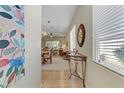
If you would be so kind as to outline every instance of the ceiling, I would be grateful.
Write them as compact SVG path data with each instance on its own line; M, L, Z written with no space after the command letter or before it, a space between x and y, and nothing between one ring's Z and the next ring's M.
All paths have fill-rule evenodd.
M53 33L53 35L58 36L64 36L66 35L72 20L75 14L76 10L78 6L74 5L44 5L42 8L42 31L44 31L49 33Z

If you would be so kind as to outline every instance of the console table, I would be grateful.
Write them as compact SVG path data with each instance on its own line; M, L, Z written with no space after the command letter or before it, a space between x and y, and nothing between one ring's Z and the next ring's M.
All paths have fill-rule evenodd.
M81 79L83 82L83 87L85 87L85 78L86 68L87 56L84 56L84 55L80 53L75 53L77 54L68 54L69 62L69 66L70 74L69 78L71 78L72 75L77 77ZM78 73L78 69L77 71L78 67L78 63L81 62L82 66L82 78ZM72 61L70 60L75 60L73 61L75 64L75 69L73 73L71 67L71 63Z

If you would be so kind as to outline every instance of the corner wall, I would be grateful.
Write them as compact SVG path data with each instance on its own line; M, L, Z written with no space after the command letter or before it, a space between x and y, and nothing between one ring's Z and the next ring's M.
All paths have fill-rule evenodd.
M104 86L104 88L111 87L124 87L124 78L114 73L99 65L98 65L92 61L92 16L93 18L92 13L92 6L91 6L83 5L85 6L80 6L77 11L77 13L72 21L72 23L70 27L70 31L72 29L75 24L76 26L76 31L77 31L80 24L83 23L85 27L86 31L86 36L84 46L80 48L76 42L76 45L77 49L83 54L87 56L88 57L87 64L86 81L87 87L93 88L94 87L98 88L99 87L103 88ZM81 68L78 69L81 74ZM69 38L69 33L68 35L68 40Z
M25 6L25 69L26 73L25 71L25 76L22 78L11 87L22 88L32 88L39 87L41 83L41 65L40 58L41 54L39 53L41 53L40 48L41 50L41 6L40 6L29 5Z

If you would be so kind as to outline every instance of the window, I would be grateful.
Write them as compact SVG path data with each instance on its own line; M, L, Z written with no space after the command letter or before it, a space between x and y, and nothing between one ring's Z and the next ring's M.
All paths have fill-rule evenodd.
M58 41L46 41L46 42L45 46L49 48L50 49L58 49L60 46L60 42Z
M75 47L76 49L76 36L75 29L75 25L74 25L70 33L70 50L72 50L72 52Z
M98 63L112 70L113 71L118 73L124 76L124 6L93 6L93 60Z

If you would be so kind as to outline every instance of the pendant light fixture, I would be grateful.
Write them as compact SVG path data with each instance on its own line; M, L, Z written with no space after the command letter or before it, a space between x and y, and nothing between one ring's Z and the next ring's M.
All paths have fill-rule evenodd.
M50 37L53 37L53 33L50 33Z

